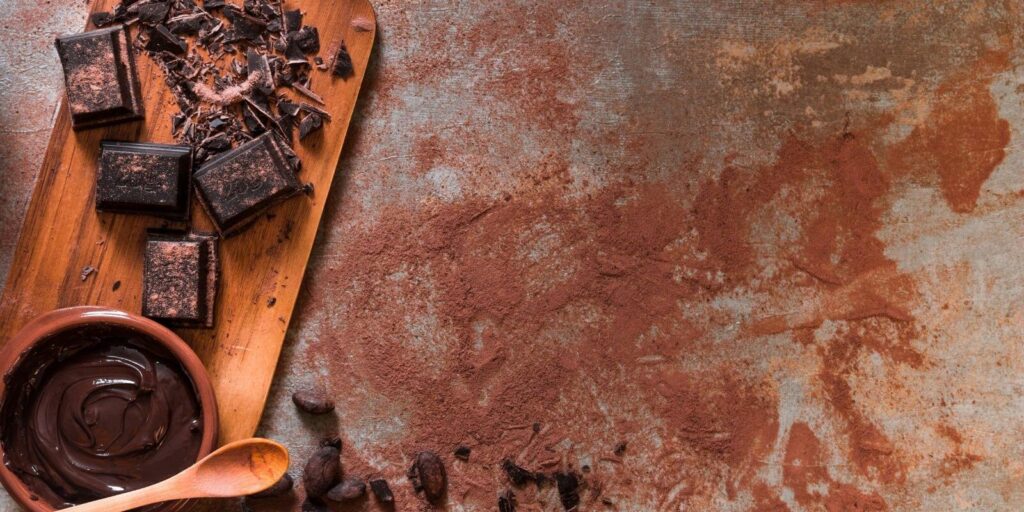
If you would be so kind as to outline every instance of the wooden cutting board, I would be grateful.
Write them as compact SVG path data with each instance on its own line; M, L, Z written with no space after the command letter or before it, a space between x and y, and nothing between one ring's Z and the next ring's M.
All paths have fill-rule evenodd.
M312 89L326 100L332 120L324 125L323 134L294 145L303 163L300 180L315 184L312 198L298 197L272 209L273 220L263 219L245 232L221 242L222 275L215 330L177 330L205 362L218 398L221 444L253 435L257 428L326 202L343 200L327 197L337 169L342 147L372 49L375 31L357 31L350 22L359 16L375 26L374 12L367 0L285 0L286 8L304 10L304 23L319 28L323 58L329 63L342 39L346 43L354 63L355 76L345 80L331 77L328 72L314 71ZM68 111L62 103L30 202L0 304L0 345L32 318L52 309L77 305L104 305L139 314L141 307L143 251L146 229L163 225L162 220L141 216L95 212L93 190L100 141L106 139L172 143L170 116L178 111L168 87L164 84L162 72L146 55L136 55L145 106L145 121L77 132L71 131ZM192 206L195 227L212 231L211 224L196 202ZM96 0L92 12L109 11L117 0ZM82 272L87 265L98 270L83 279Z

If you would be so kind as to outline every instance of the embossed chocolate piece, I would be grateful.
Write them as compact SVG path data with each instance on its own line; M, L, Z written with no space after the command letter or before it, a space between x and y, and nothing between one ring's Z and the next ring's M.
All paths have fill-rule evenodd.
M302 192L302 187L296 177L291 163L294 155L289 147L274 132L268 132L235 149L213 158L203 165L195 175L194 179L201 203L222 235L229 236L238 232L270 207Z
M189 146L104 141L101 145L96 184L96 209L102 211L149 214L176 220L188 219L191 185L192 152Z
M155 230L149 232L145 250L142 315L173 325L200 327L212 327L214 319L213 313L216 295L218 262L215 237L201 234L185 236L179 233Z

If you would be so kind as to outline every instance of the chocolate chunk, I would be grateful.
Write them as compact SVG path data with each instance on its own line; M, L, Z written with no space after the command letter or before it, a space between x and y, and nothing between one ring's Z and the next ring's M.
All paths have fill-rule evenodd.
M160 52L164 51L176 54L184 54L187 50L187 43L183 40L175 35L164 25L158 25L148 33L150 38L145 48L149 51L154 52Z
M580 503L579 488L579 477L573 472L559 472L554 475L556 482L560 500L562 505L566 511L572 511L577 509Z
M515 486L521 486L527 482L534 479L535 477L534 473L516 464L510 459L507 458L502 461L502 467L509 479Z
M231 151L217 156L205 163L195 175L194 179L201 203L222 235L229 236L238 232L266 210L276 204L301 193L301 185L295 177L290 160L294 155L281 138L271 131Z
M169 3L161 2L150 2L138 6L138 18L141 23L149 25L156 25L162 23L166 17L170 9Z
M499 512L515 512L516 508L516 499L514 493L509 489L507 489L498 495L498 508Z
M339 484L334 487L326 494L326 499L337 502L346 502L356 500L366 495L366 486L362 479L355 477L347 477Z
M292 398L294 404L300 409L305 412L316 415L329 413L334 410L336 404L321 393L311 390L301 390L293 393Z
M213 312L217 285L218 261L215 238L210 235L186 235L176 232L151 230L145 247L142 315L170 324L194 327L213 327Z
M110 24L114 22L114 16L109 12L99 12L93 13L90 17L90 21L97 27L103 27Z
M332 66L332 75L343 78L348 78L354 75L354 68L352 60L347 48L346 44L342 41L336 54Z
M283 477L270 487L260 492L250 495L249 498L261 499L281 496L289 492L293 489L294 483L290 474L285 473Z
M322 446L315 451L305 465L303 475L303 484L308 496L318 498L323 496L337 484L341 475L340 462L340 451L332 446Z
M470 447L463 445L459 445L454 451L454 456L459 459L464 461L468 461L471 451Z
M407 475L416 492L422 491L429 502L437 504L444 497L447 487L447 478L444 464L438 455L429 451L423 451L418 453Z
M75 130L140 119L144 116L138 77L133 54L123 25L62 37L56 39L56 46L64 71L67 99L73 126Z
M192 152L190 146L104 141L101 145L96 182L96 210L103 211L148 214L178 220L186 220L189 214L192 168Z
M297 31L288 33L288 39L290 43L296 44L299 49L306 54L315 53L320 50L320 43L318 31L316 27L309 26L305 26Z
M267 31L267 23L244 12L236 7L229 5L224 8L224 15L232 24L232 28L238 38L251 41L257 39Z
M302 120L299 126L300 140L304 139L309 135L321 129L323 124L323 120L321 115L317 113L308 113Z
M369 482L372 491L378 501L385 504L394 502L394 496L386 480L382 479L374 479Z
M202 13L188 14L177 16L167 21L166 25L173 34L186 34L193 35L198 33L206 19L206 15Z
M301 27L302 15L300 10L290 10L284 12L285 28L286 32L289 33L298 31Z

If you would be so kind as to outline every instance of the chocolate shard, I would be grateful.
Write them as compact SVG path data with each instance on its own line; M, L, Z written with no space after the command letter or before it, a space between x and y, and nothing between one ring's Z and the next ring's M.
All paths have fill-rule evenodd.
M299 104L289 101L285 99L281 99L278 103L277 107L279 112L284 115L291 116L296 116L300 108Z
M284 21L285 19L284 28L287 33L296 32L301 28L302 22L302 15L300 10L288 10L284 12Z
M352 59L343 40L342 41L336 54L331 69L333 75L342 78L348 78L354 75L354 69Z
M507 489L498 495L498 508L499 512L515 512L517 504L515 494L510 489Z
M302 120L299 125L300 135L299 134L300 140L305 139L308 135L321 129L323 124L323 120L321 115L317 113L308 113Z
M522 486L527 482L535 479L535 474L532 472L516 464L510 459L507 458L502 461L501 465L509 479L515 486Z
M246 13L234 6L228 5L224 9L224 15L232 24L233 29L238 38L251 41L257 39L267 31L267 24L262 20Z
M226 3L225 0L203 0L203 6L206 10L210 10L217 9L225 7Z
M192 159L192 147L160 144L102 141L98 164L95 193L97 211L146 214L177 220L188 219L191 193Z
M370 487L377 500L382 503L388 504L394 502L394 496L386 480L382 479L374 479L370 481Z
M304 26L297 31L288 33L288 39L290 43L296 44L301 51L308 54L320 51L320 42L317 28L312 26Z
M146 50L153 52L160 52L164 51L176 54L182 54L186 52L188 47L186 42L172 33L165 25L159 25L149 32L149 41L146 45Z
M170 5L165 2L154 1L140 5L138 8L138 18L141 23L148 25L157 25L163 22L170 10Z
M229 236L237 233L253 221L258 216L274 205L301 193L301 185L295 177L290 159L294 154L284 141L273 132L268 132L235 149L217 156L206 162L193 177L201 203L222 235Z
M177 34L183 34L194 35L198 33L206 19L206 15L202 13L196 13L194 14L188 14L177 16L168 20L166 24L172 33Z
M580 501L579 490L580 484L578 475L574 472L559 472L554 475L561 504L566 511L573 511L578 508Z
M212 327L212 315L209 310L213 308L208 291L211 273L216 274L216 260L210 256L210 241L191 238L181 233L156 230L148 231L144 262L143 297L142 314L147 317L172 325L195 327Z
M143 107L134 56L124 26L118 26L72 35L59 37L55 42L64 72L68 107L70 111L73 128L77 130L143 118Z

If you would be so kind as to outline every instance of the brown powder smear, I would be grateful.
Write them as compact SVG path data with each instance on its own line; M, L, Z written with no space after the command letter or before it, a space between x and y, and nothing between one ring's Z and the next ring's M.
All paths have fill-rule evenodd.
M876 493L865 493L859 490L855 486L835 481L831 476L827 463L827 457L819 440L806 423L798 422L793 424L790 431L785 453L783 475L785 485L793 490L797 503L817 511L823 509L829 512L839 512L854 511L873 512L889 510L883 500ZM819 487L827 488L827 493L820 492Z
M933 169L938 173L939 183L944 197L952 210L958 213L967 213L974 210L983 184L1005 157L1005 148L1010 140L1010 124L999 116L997 106L989 88L995 74L1010 68L1009 55L1005 52L990 52L981 57L974 65L940 85L936 91L933 109L925 123L914 130L906 140L892 150L891 162L898 168L908 169L923 175Z

